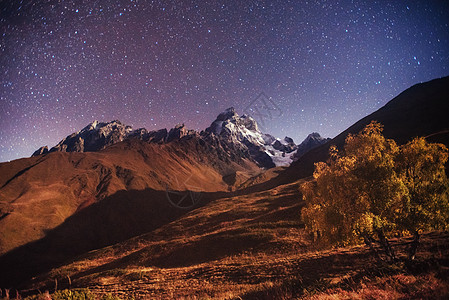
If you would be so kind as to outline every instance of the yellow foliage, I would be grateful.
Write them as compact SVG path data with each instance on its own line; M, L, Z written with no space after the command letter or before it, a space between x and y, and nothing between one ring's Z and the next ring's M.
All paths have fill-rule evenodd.
M448 150L444 145L428 143L423 137L416 138L402 147L397 159L397 164L396 168L397 172L407 187L408 193L403 199L403 209L402 213L405 217L397 221L404 229L410 232L421 230L427 230L435 228L442 229L447 229L449 214L448 191L448 180L446 175L444 166L448 158Z
M342 156L335 146L330 147L330 158L327 163L322 162L316 163L312 181L304 184L301 189L306 205L302 212L302 216L308 230L325 243L343 245L359 242L361 236L371 235L379 230L388 235L393 233L446 226L448 222L447 178L444 172L444 165L448 157L446 148L442 145L428 143L422 138L416 139L400 148L394 140L386 139L382 134L383 126L376 122L372 122L356 135L348 135L345 141L344 154Z

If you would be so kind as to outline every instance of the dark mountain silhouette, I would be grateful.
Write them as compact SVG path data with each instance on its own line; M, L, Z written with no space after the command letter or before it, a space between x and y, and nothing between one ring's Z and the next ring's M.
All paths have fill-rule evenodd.
M404 144L415 136L426 136L430 141L449 144L449 77L413 86L399 95L379 110L361 120L330 141L305 153L288 168L260 169L261 163L275 152L255 160L255 154L265 151L263 147L271 147L277 151L289 151L296 147L291 139L277 140L258 131L256 123L248 116L238 116L232 108L220 115L207 130L201 133L193 132L180 125L169 131L148 132L143 130L133 131L125 125L105 123L86 128L82 136L73 136L63 140L58 149L50 152L43 147L33 157L0 164L0 283L0 287L40 289L54 285L54 278L70 276L78 287L84 287L86 282L97 287L101 277L110 278L108 271L136 266L155 267L189 267L195 264L210 263L221 258L250 253L283 253L287 250L299 252L306 240L299 216L304 202L300 201L299 184L312 174L314 162L326 160L330 144L341 148L348 133L356 133L374 119L385 126L384 135ZM202 200L183 208L184 199L193 199L198 193ZM129 281L127 270L121 278Z
M310 134L309 134L303 142L297 146L297 149L293 157L294 160L297 160L306 153L315 148L319 146L324 144L330 140L332 139L328 138L323 138L319 133L315 132Z
M398 144L403 144L418 136L428 137L430 141L443 143L449 147L449 76L423 83L417 84L406 90L390 101L384 106L375 112L362 119L326 143L308 152L295 162L275 180L277 184L281 182L289 182L312 175L315 162L327 160L328 154L328 150L331 145L335 145L341 150L345 140L349 133L353 134L357 133L373 120L379 122L384 125L384 134L386 138L394 139Z

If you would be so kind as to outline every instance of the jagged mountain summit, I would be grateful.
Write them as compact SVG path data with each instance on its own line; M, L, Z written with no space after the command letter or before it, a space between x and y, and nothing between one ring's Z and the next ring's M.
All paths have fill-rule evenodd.
M239 116L235 109L231 107L220 113L207 129L201 132L187 129L184 124L180 124L169 130L163 129L152 131L141 128L135 130L130 126L123 124L119 121L103 122L94 121L81 130L68 136L49 150L47 146L42 147L33 153L34 156L55 152L95 152L117 143L134 138L150 143L166 143L194 137L212 145L221 152L225 152L232 157L237 156L250 159L263 168L271 168L277 166L288 166L293 160L293 153L298 147L291 138L287 137L281 140L260 131L257 123L251 116L245 115ZM319 139L315 138L312 142L316 144ZM310 148L303 146L302 151Z
M215 121L205 130L205 134L211 134L219 137L225 144L248 151L251 157L260 164L268 168L276 166L285 166L290 164L292 160L289 154L296 150L296 146L291 138L285 137L290 143L277 139L270 134L262 133L259 129L257 123L252 117L245 114L241 116L238 115L233 107L232 107L219 114ZM280 144L285 147L279 147ZM291 145L287 148L285 145Z
M133 130L131 126L124 124L117 120L109 122L102 122L94 121L81 130L68 136L49 150L47 146L42 147L35 151L32 156L54 152L93 152L101 150L109 146L130 138L136 138L149 143L156 143L169 142L183 137L187 135L193 135L197 133L193 130L189 130L185 128L184 124L177 125L169 131L162 129L153 131L149 131L144 128Z
M34 156L56 151L63 152L92 152L101 150L108 146L122 141L128 137L133 130L131 126L123 125L118 119L110 122L102 122L94 121L81 130L68 136L48 151L47 146L42 147L32 154Z
M297 160L298 159L306 153L311 150L331 140L331 138L323 138L319 133L315 132L309 134L303 142L297 146L297 149L293 156L293 160Z

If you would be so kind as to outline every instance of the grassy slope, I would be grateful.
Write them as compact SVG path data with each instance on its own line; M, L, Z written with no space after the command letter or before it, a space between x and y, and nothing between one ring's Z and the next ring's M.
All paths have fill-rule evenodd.
M252 178L241 168L233 188L240 186L245 190L226 195L214 192L229 190L222 177L237 168L214 164L214 159L203 161L196 155L173 148L147 152L141 144L133 145L128 157L122 154L130 145L123 143L107 150L105 156L101 153L92 154L100 165L94 165L79 154L53 154L55 161L27 168L39 162L37 158L15 162L7 167L0 165L1 183L0 195L10 200L1 202L2 218L0 222L11 220L17 210L30 219L15 219L10 238L21 237L12 231L20 224L32 224L42 233L41 225L53 227L58 221L61 225L51 232L39 243L18 250L11 256L3 257L3 262L9 263L9 269L3 269L3 278L11 277L7 270L22 280L29 276L49 271L28 282L22 284L21 288L32 290L54 288L56 278L59 288L70 287L88 287L96 293L111 292L119 295L161 298L197 297L263 299L300 297L393 298L408 297L435 298L448 296L449 238L447 233L426 234L420 254L423 260L412 266L398 265L379 267L364 247L358 247L317 252L306 237L299 217L302 204L299 196L297 179L311 173L314 161L325 158L328 145L314 150L283 172L279 168ZM357 123L335 139L333 143L342 144L347 132L356 132L373 118L385 124L385 134L402 142L416 135L433 135L434 141L447 141L447 84L449 77L413 87L403 93L383 108ZM176 190L174 176L184 182L193 172L194 177L191 186L203 185L203 190L211 192L203 199L203 206L187 213L171 212L167 216L163 182L170 182ZM79 168L85 168L74 181L55 182L51 177L56 169L75 174ZM34 217L31 206L46 212L45 202L54 204L44 222ZM95 189L95 201L99 196L105 200L91 206L90 194L82 192ZM35 203L35 195L45 195L42 203ZM89 208L73 215L85 202ZM66 193L78 202L64 201ZM30 227L23 232L33 234L34 227ZM402 239L395 242L400 245L404 243ZM57 220L48 226L48 220ZM202 165L214 166L211 170ZM113 243L116 245L97 249ZM102 184L107 176L107 184ZM38 220L34 225L30 220Z
M52 288L54 277L64 278L69 275L73 285L90 287L100 284L106 284L117 274L127 276L135 269L146 269L163 270L182 269L187 270L196 266L207 265L215 261L229 260L242 255L246 255L250 261L254 255L271 253L275 256L282 256L282 251L301 252L304 246L297 242L304 240L302 226L298 217L302 204L298 199L297 184L292 184L268 191L214 200L206 205L182 216L178 219L148 233L115 245L91 252L80 258L37 279L34 283L35 288L48 284ZM64 279L60 279L60 286L63 286Z
M59 288L68 288L68 277L71 281L71 287L87 287L96 294L109 293L123 297L167 299L184 297L188 298L245 299L264 299L301 297L310 298L344 297L349 298L377 298L381 296L392 298L415 296L430 297L448 296L449 283L447 279L449 264L449 235L445 233L426 234L423 239L424 246L419 251L421 261L415 269L406 267L401 263L391 266L378 266L367 248L360 246L351 248L317 251L307 238L300 220L300 211L303 204L299 199L298 187L300 181L266 191L220 198L182 216L178 219L148 233L115 245L88 253L35 279L26 285L29 289L52 289L57 278ZM393 242L400 248L407 240L401 239Z
M223 176L236 171L250 170L246 173L255 172L259 170L254 164L243 161L239 163L220 161L208 154L208 149L204 149L193 140L163 145L147 144L136 140L118 144L100 152L90 153L52 153L48 155L19 160L0 164L0 255L17 247L44 237L48 231L60 225L76 212L121 191L143 191L149 189L163 191L167 188L171 190L184 190L188 188L209 192L225 191L231 188L222 180Z

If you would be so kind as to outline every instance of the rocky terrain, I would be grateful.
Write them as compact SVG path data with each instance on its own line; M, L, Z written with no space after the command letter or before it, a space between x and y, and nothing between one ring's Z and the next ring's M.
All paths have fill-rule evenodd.
M231 108L222 113L202 132L191 131L181 125L169 130L147 131L143 129L135 130L117 121L106 123L93 123L66 138L49 150L42 148L32 157L0 164L0 286L3 296L6 290L21 296L37 297L46 290L51 294L64 289L101 296L141 299L150 298L279 299L324 297L349 298L411 298L446 299L449 294L448 269L448 232L428 232L423 235L423 245L418 251L419 261L408 265L402 260L392 265L378 264L368 247L362 246L329 250L318 249L306 232L301 217L301 209L305 204L299 191L300 185L309 180L315 162L327 160L330 145L341 147L348 133L356 133L373 119L385 125L385 135L401 144L417 136L425 136L428 140L448 144L449 122L446 116L449 106L448 77L411 87L377 111L361 120L333 139L327 140L314 133L298 146L290 138L278 139L261 131L250 116L240 116ZM392 240L399 257L405 257L405 248L411 240L408 236ZM315 145L316 141L325 143L300 155L304 145Z
M218 115L215 121L205 130L201 132L187 129L184 124L180 124L169 130L165 129L149 131L144 128L133 130L131 126L125 125L119 121L103 122L94 121L78 132L70 135L48 150L48 146L44 146L35 151L32 156L36 156L54 152L95 152L117 143L130 139L138 139L145 142L159 144L193 138L199 138L205 143L213 145L226 153L225 155L250 159L263 168L271 168L277 166L288 166L293 160L292 154L298 147L291 138L286 137L282 140L260 131L256 121L248 115L239 116L235 109L231 107ZM318 133L314 133L301 144L296 156L300 155L328 141L320 137Z

